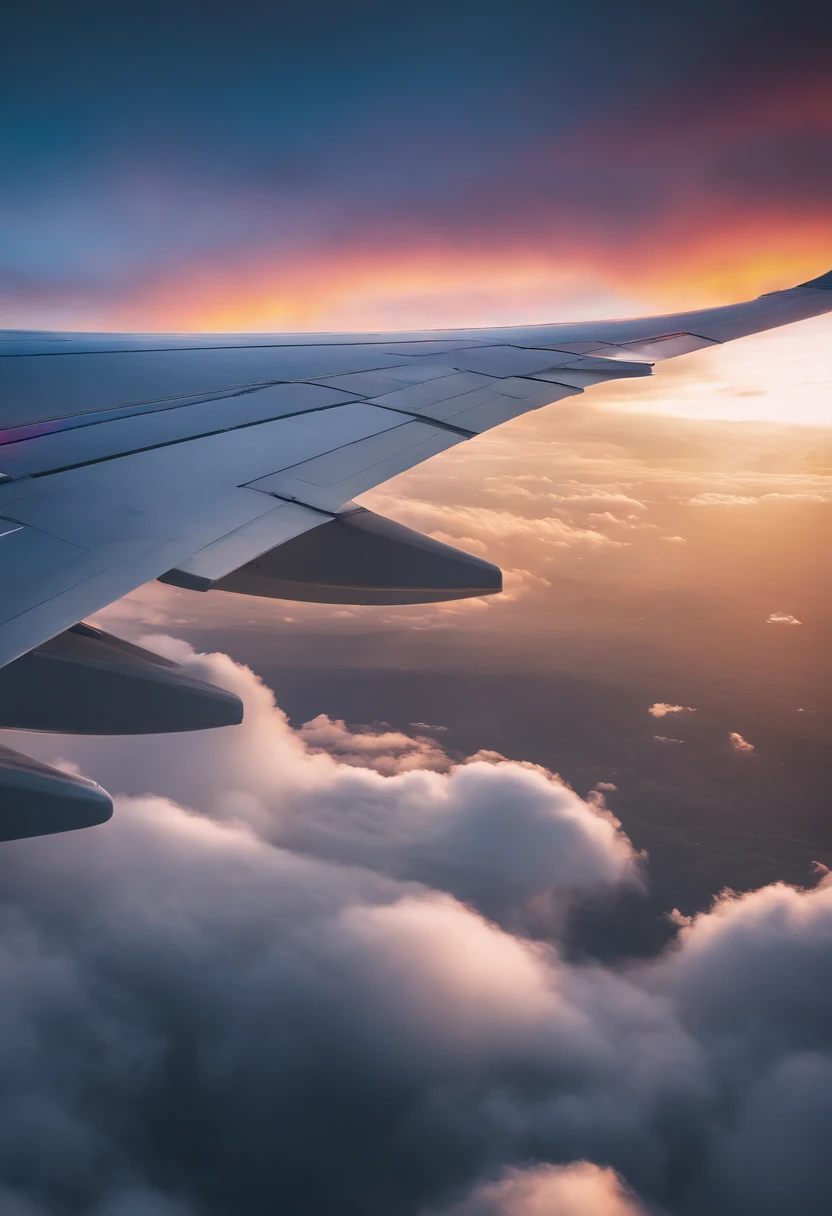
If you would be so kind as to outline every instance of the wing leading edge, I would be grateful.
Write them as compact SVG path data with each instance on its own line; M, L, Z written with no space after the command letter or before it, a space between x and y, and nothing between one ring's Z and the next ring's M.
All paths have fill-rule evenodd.
M650 376L654 363L832 310L832 271L806 283L741 304L660 317L605 322L385 334L249 335L130 335L0 332L0 664L17 683L22 657L48 644L62 656L39 667L57 681L70 679L79 648L57 640L85 617L154 577L183 586L331 602L406 603L492 593L500 587L497 568L362 512L352 498L442 451L519 416L609 380ZM10 762L0 768L0 794L4 778L40 789L46 779ZM90 661L113 665L113 647L102 645ZM207 690L205 721L217 712ZM179 729L200 718L190 709ZM96 686L117 689L115 675ZM192 707L200 694L189 686Z

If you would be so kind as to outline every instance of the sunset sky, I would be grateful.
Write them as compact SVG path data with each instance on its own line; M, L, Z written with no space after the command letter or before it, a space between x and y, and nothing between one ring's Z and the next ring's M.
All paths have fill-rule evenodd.
M832 672L832 319L829 315L657 365L654 376L601 385L458 446L363 496L367 507L502 566L502 596L396 609L291 603L148 584L95 616L102 627L156 649L244 697L243 727L181 735L108 739L7 733L4 743L98 779L117 797L113 822L85 832L0 846L0 1204L2 1216L712 1216L826 1216L832 1100L832 835L828 791ZM5 16L0 51L0 326L12 329L175 331L368 330L596 319L727 303L803 282L832 269L832 7L813 2L559 3L146 0L139 4L29 2Z
M133 11L103 3L43 4L19 6L0 50L3 166L0 320L5 326L161 330L349 329L521 322L658 310L739 299L811 277L832 265L829 217L832 86L824 37L830 21L814 3L730 5L708 1L688 9L653 2L640 6L464 3L419 5L300 3L145 3Z

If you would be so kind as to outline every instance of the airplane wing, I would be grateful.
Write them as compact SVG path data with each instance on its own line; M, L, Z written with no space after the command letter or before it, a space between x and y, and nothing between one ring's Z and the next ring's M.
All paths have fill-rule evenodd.
M0 727L105 733L196 728L240 720L237 699L196 682L149 653L83 625L83 619L152 578L195 589L350 603L414 603L492 593L502 586L497 568L356 507L353 498L437 453L527 412L556 402L607 380L651 375L653 363L832 310L832 272L810 282L745 303L671 316L589 323L399 333L290 335L136 335L0 332ZM8 753L0 767L0 797L12 771L18 804L32 772L30 760L17 773ZM25 817L13 834L31 835L35 819ZM66 800L66 773L55 806Z

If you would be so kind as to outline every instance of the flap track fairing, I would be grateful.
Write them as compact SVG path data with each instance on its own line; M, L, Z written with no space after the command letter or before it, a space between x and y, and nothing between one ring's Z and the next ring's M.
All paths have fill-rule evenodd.
M502 590L502 574L499 567L362 508L335 517L274 548L213 583L214 589L279 599L355 605L402 605L440 602L495 594Z

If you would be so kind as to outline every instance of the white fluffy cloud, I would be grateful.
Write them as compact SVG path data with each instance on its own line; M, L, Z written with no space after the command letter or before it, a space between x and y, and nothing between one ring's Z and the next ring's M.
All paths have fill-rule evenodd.
M509 762L499 755L482 753L456 766L435 740L383 728L355 730L323 714L293 731L271 692L250 671L222 655L196 655L187 645L169 638L142 639L184 664L194 674L233 689L245 702L245 720L238 729L116 740L30 735L24 747L50 762L58 755L90 773L113 793L161 795L220 820L242 820L267 841L336 863L365 866L397 878L437 885L502 923L516 925L548 918L556 925L574 899L641 885L640 860L601 798L585 802L573 790L540 767Z
M649 707L647 712L654 717L659 718L667 716L671 714L678 714L688 712L697 712L693 707L666 703L655 703Z
M790 493L772 492L756 495L747 495L712 492L704 492L688 500L688 505L700 507L705 506L747 506L759 504L776 504L792 502L811 503L820 503L829 501L828 489L826 492L813 492L799 491Z
M755 746L744 738L737 732L729 732L729 741L733 750L740 752L751 752L755 750Z
M221 657L198 658L179 651L191 667L242 691L249 713L244 728L169 739L60 741L65 755L101 777L108 758L123 790L112 823L80 833L7 844L0 853L0 1198L8 1216L227 1216L305 1210L324 1216L623 1216L779 1216L785 1210L824 1216L828 1207L828 1129L832 1111L832 887L827 875L810 891L778 885L722 899L708 912L678 922L674 944L654 960L615 968L571 956L558 936L558 910L638 881L638 858L615 820L541 770L500 760L385 774L336 759L351 732L338 724L330 750L317 727L312 750L252 675ZM548 943L527 936L541 922L550 930Z
M448 756L433 740L422 735L414 736L391 730L350 730L343 720L331 719L324 713L302 725L296 734L311 755L325 753L355 767L370 768L387 775L419 768L443 771L450 767ZM423 729L444 729L413 723Z
M594 528L573 524L555 515L541 515L531 518L507 510L476 506L450 505L417 499L402 500L377 495L373 502L381 500L379 509L388 510L410 526L435 536L447 537L457 544L473 539L491 546L511 542L529 542L539 550L541 546L565 547L582 546L591 550L606 546L617 546L622 544ZM558 502L566 503L571 500L557 496ZM592 501L596 504L602 500L595 496Z
M770 614L766 619L766 623L792 625L800 625L801 623L797 618L790 614L777 611Z

